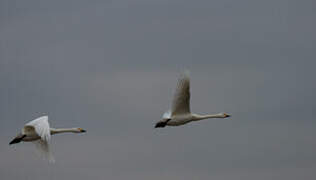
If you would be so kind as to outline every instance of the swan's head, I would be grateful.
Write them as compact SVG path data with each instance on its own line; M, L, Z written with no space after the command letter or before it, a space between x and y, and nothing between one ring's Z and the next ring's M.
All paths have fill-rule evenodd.
M87 131L81 128L76 128L78 133L85 133Z
M220 116L223 118L227 118L232 116L226 113L220 113Z
M156 123L155 128L162 128L166 126L166 123L161 121Z
M26 135L24 135L20 133L20 134L17 135L9 144L9 145L18 143L22 141L25 136L26 138Z
M162 128L166 126L168 121L172 120L170 119L164 119L156 123L155 128Z

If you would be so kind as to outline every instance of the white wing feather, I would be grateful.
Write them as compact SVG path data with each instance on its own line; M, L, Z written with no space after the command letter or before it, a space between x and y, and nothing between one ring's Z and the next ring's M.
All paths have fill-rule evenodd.
M43 158L48 160L50 163L54 163L55 161L55 160L50 150L48 142L41 139L33 142Z
M35 130L35 132L41 139L32 142L36 145L36 147L41 155L51 163L54 163L55 161L53 156L50 150L49 145L50 138L51 136L50 131L50 127L48 121L48 116L42 116L26 124L23 130L26 132L31 133Z
M50 139L50 127L48 121L48 116L42 116L26 124L25 127L30 126L34 127L35 131L41 138L43 140L48 142Z
M172 103L172 107L171 114L172 116L177 115L190 113L190 81L189 74L190 73L186 72L179 78L177 86L174 96L174 98Z

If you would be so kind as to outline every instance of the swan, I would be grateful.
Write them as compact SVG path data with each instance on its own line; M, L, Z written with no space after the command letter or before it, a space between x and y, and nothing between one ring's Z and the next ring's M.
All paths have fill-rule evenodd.
M54 158L51 153L49 147L49 143L51 136L55 134L71 132L72 133L82 133L86 132L84 129L80 128L50 128L50 126L48 120L48 116L43 116L38 118L27 123L22 129L21 133L20 133L8 144L10 145L14 144L19 143L22 141L27 142L33 142L37 145L36 146L44 156L47 159L52 163L55 162Z
M194 114L190 112L190 83L189 72L184 72L180 77L178 81L177 87L174 95L172 103L171 110L166 111L163 115L162 120L158 121L155 125L155 128L163 128L166 126L178 126L186 124L194 121L198 121L211 118L226 118L231 116L229 114L223 113L204 115Z

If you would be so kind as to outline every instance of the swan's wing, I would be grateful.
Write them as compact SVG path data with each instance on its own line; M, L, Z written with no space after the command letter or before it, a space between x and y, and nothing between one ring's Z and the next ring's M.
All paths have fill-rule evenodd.
M23 130L25 134L30 134L35 133L42 138L41 139L32 142L36 145L36 147L39 151L41 155L51 163L55 162L54 158L51 152L50 151L49 146L50 134L50 127L48 121L48 116L43 116L31 121L24 126Z
M190 81L189 74L190 73L186 72L179 78L176 90L174 96L172 104L171 116L176 115L190 113Z
M34 128L36 133L41 137L41 139L48 142L50 139L50 127L48 121L48 116L43 116L41 117L36 119L30 122L25 125L24 130L25 131L32 130L30 129Z
M50 150L48 142L41 139L40 140L34 141L33 142L43 158L48 160L50 163L54 163L55 161L55 160Z

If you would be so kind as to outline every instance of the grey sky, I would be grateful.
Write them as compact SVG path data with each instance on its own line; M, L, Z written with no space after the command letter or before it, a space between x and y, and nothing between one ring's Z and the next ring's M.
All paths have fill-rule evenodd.
M316 132L315 111L316 21L315 2L306 0L299 1L289 0L214 0L210 1L198 0L133 0L102 1L64 0L0 0L0 123L0 180L23 179L138 179L212 179L277 180L316 179L316 172ZM154 129L153 125L169 107L178 75L185 67L191 71L192 112L201 113L227 112L233 115L230 120L210 120L174 128ZM23 143L9 147L9 142L25 123L44 114L49 115L51 127L82 127L89 132L83 135L58 135L53 137L52 148L57 164L49 165L37 156L32 143Z

